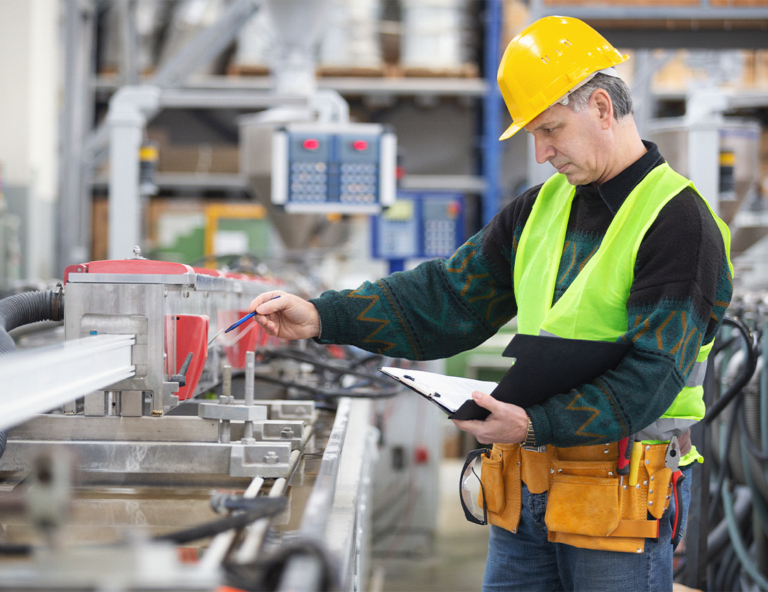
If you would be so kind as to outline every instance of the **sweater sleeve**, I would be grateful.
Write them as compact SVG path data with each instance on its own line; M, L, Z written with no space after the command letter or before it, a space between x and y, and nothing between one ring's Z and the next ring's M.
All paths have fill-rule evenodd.
M409 271L398 272L374 282L366 282L355 290L328 291L311 301L319 311L322 327L321 344L350 344L372 352L415 360L425 360L447 357L481 344L516 314L512 275L516 242L539 189L535 188L522 195L505 208L484 228L460 247L451 258L430 260Z
M651 424L667 410L684 385L697 357L700 346L713 340L721 324L732 295L732 280L721 235L703 200L687 188L665 206L647 233L638 252L633 283L628 301L628 328L620 340L632 343L633 347L615 371L608 372L591 383L550 399L543 404L528 409L538 445L551 444L564 447L614 442Z

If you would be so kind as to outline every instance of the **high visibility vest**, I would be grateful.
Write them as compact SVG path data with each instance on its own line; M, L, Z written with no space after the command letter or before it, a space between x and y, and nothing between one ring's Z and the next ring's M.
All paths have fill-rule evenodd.
M542 334L568 338L608 341L617 341L628 329L628 314L626 305L634 278L634 270L638 250L646 233L663 207L686 187L690 187L701 197L691 181L681 176L664 163L651 171L631 192L613 219L598 249L556 304L552 303L575 187L569 184L563 174L556 174L543 185L522 233L515 258L514 275L514 288L518 309L518 332L526 334ZM698 352L687 382L667 411L653 424L639 432L637 439L647 441L666 441L673 435L679 435L704 417L703 386L707 360L714 342L701 346L703 335L696 329L683 335L681 358L685 358L685 349L696 348ZM729 256L730 234L727 226L706 204L722 235L729 267L733 271Z

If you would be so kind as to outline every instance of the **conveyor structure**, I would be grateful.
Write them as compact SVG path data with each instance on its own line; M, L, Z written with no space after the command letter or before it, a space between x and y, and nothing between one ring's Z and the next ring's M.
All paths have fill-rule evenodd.
M372 398L395 395L397 390L373 375L379 358L336 348L329 352L313 343L286 343L270 337L252 320L230 333L220 332L246 313L252 298L268 290L300 291L291 283L143 259L137 251L132 259L92 262L68 267L65 274L64 342L0 356L0 373L7 388L0 396L0 429L9 429L7 447L0 460L0 590L215 590L226 582L247 589L361 589L366 577L371 503L368 499L377 447Z

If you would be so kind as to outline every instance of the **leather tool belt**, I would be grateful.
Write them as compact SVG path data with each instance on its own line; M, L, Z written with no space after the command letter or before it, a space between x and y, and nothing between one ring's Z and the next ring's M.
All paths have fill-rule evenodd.
M645 539L657 539L659 535L659 520L669 505L672 494L672 470L664 466L667 444L644 445L636 473L638 481L630 486L628 477L624 477L622 484L616 472L618 452L617 442L611 444L565 448L547 446L545 451L538 452L524 449L518 444L495 444L489 457L483 457L481 480L486 498L477 500L481 505L485 500L489 523L516 533L521 513L522 483L534 494L548 492L545 520L550 541L590 549L638 553L644 552Z

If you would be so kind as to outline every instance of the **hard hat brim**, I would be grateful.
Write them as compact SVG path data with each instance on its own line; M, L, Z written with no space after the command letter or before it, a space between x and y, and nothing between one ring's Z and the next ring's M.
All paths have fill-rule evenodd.
M502 141L510 138L527 124L529 122L523 122L519 123L514 123L508 127L506 131L500 136L499 141Z

